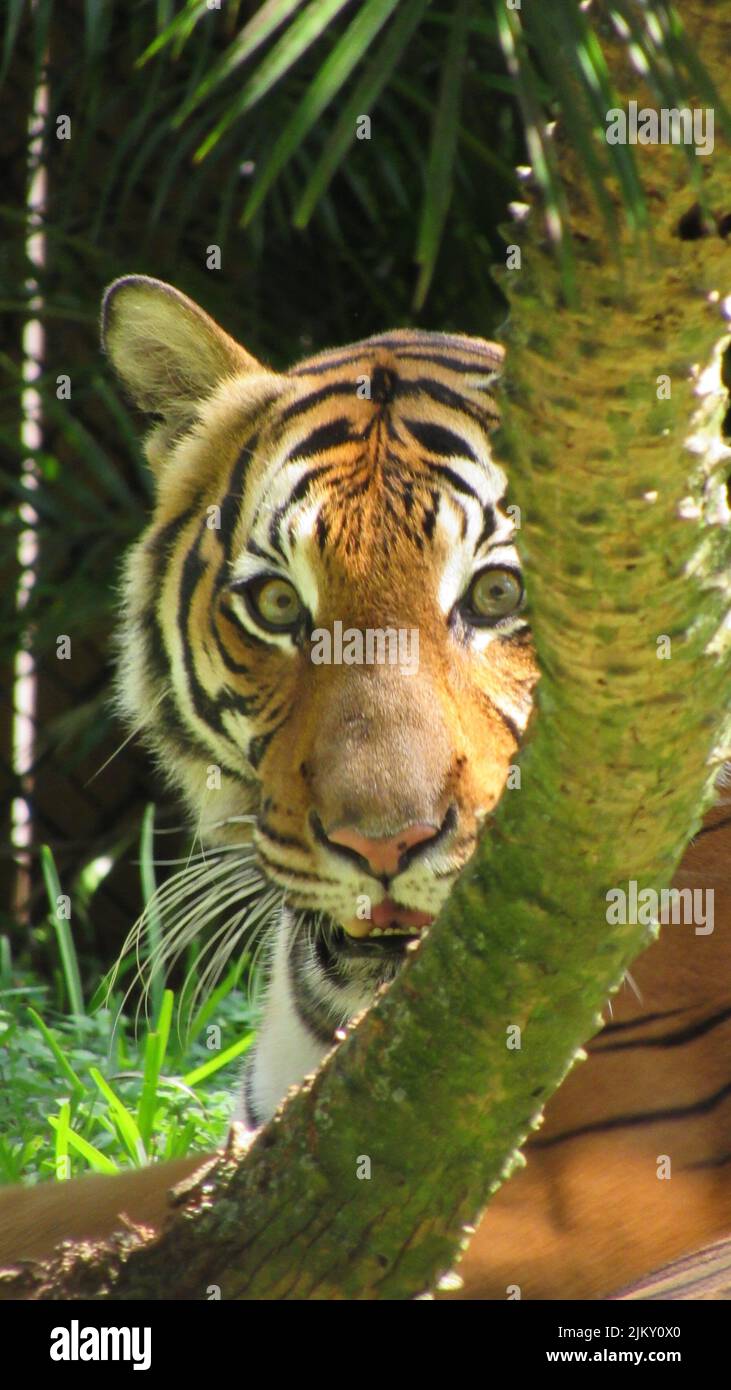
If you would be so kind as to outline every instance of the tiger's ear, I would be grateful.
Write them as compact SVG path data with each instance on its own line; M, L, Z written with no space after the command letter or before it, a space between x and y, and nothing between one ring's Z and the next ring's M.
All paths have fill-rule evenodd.
M266 370L193 301L168 284L145 276L127 276L112 282L103 297L101 329L102 347L135 403L145 411L161 417L168 440L188 428L196 417L198 405L227 377Z

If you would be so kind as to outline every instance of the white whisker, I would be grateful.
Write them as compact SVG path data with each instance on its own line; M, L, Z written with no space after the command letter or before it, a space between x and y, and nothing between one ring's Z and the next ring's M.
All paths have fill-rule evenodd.
M143 720L138 724L106 760L84 784L86 789L111 763L138 734L142 731L149 719L149 714L153 711L168 692L169 686L165 685Z

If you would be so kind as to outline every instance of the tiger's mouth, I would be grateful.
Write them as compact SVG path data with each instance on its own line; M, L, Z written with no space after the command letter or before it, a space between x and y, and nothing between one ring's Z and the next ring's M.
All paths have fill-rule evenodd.
M359 947L367 953L380 950L404 950L409 943L420 939L423 932L434 920L434 915L418 909L408 908L395 902L387 896L372 908L370 918L363 920L355 918L340 928L345 948L349 954L359 954Z

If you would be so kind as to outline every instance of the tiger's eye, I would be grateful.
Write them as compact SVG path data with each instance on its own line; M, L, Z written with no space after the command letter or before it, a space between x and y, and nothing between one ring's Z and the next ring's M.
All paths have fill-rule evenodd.
M478 619L494 620L506 617L516 611L522 599L523 589L519 576L512 570L499 568L485 569L476 576L467 594L466 607Z
M250 605L255 616L259 617L268 628L278 630L286 630L296 625L303 612L303 606L296 590L288 581L278 577L272 577L255 582L249 589L248 594Z

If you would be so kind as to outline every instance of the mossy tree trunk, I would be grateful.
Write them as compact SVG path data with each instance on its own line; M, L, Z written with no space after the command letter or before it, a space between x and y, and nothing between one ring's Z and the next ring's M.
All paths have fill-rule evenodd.
M686 240L677 231L694 200L684 160L668 148L647 146L637 152L652 219L653 247L625 245L621 278L576 166L563 160L576 251L578 304L569 308L537 212L518 228L523 269L504 273L511 309L504 430L498 444L520 512L532 618L543 673L533 734L521 762L521 788L506 792L492 830L429 937L396 984L258 1138L244 1162L221 1164L161 1239L147 1241L131 1236L39 1274L37 1288L63 1296L205 1298L211 1284L227 1299L407 1298L432 1289L441 1273L452 1268L465 1232L514 1165L543 1105L600 1024L600 1010L653 929L607 922L607 890L666 886L710 796L714 769L729 747L731 539L725 483L730 458L720 439L727 398L720 374L726 332L721 304L731 289L730 252L710 219L708 235ZM718 82L729 24L697 0L682 11L692 40ZM719 149L703 165L709 209L720 217L731 209L731 160ZM644 100L617 48L613 75L620 92Z

